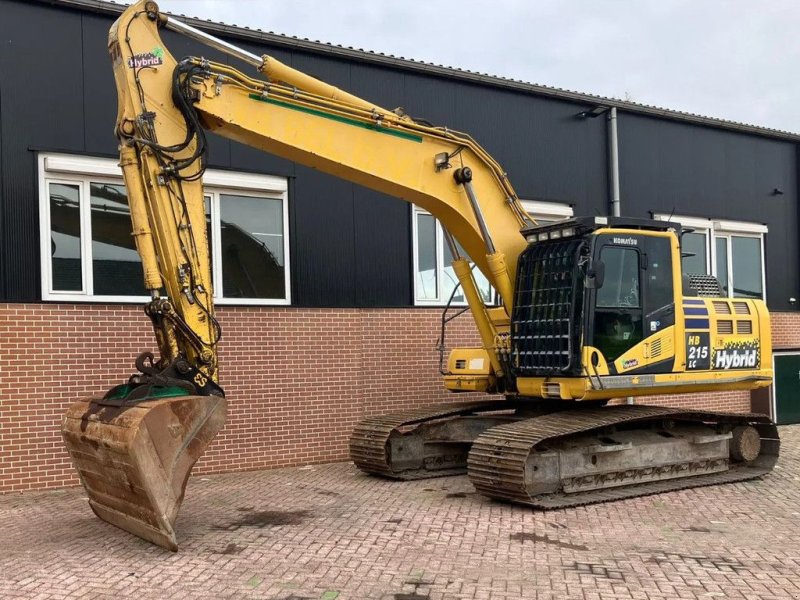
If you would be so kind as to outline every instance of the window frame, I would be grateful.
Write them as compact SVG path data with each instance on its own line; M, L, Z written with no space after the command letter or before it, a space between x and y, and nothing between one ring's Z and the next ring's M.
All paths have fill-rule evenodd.
M716 243L718 239L726 239L728 280L728 298L734 298L733 271L732 237L744 237L758 239L760 243L761 281L762 291L761 300L766 301L766 271L765 236L768 232L768 225L750 222L705 218L677 216L664 214L654 214L655 219L665 221L674 221L687 228L692 228L694 232L705 236L706 244L706 273L718 278L717 267L717 250Z
M215 305L291 306L291 273L289 227L288 183L285 177L209 169L204 173L204 196L211 196L212 243L210 247L212 257L212 275ZM37 158L41 284L42 301L62 302L139 304L149 301L149 296L105 295L94 294L92 262L92 245L90 183L125 185L117 161L113 159L53 153L40 153ZM222 264L221 260L220 197L225 194L282 201L282 218L285 294L284 298L225 298L222 294ZM80 186L80 234L82 291L53 290L53 279L50 235L51 229L49 183Z
M418 216L423 215L433 216L429 212L417 206L412 204L411 208L412 224L412 243L413 283L414 305L419 306L441 306L447 304L447 299L442 298L442 287L444 266L443 233L441 223L434 217L434 225L436 284L436 298L419 298L417 279L419 271L418 234ZM453 306L464 306L467 302L458 302L454 300Z
M599 260L604 262L608 267L609 261L603 259L604 252L620 252L622 257L625 257L625 253L631 253L634 257L634 270L636 278L636 297L637 305L627 305L621 304L622 292L624 283L622 278L625 272L626 259L621 260L619 264L619 281L616 285L617 293L617 303L613 305L600 304L600 299L603 289L608 290L609 273L607 268L603 286L598 288L595 299L595 308L599 310L638 310L644 312L642 292L641 270L640 269L642 253L638 247L613 245L613 243L603 243L597 256Z
M73 299L87 296L88 287L87 270L92 271L86 266L92 262L85 260L87 245L91 245L91 237L86 237L87 225L87 217L85 207L88 203L90 210L90 202L82 202L88 182L58 177L52 177L40 182L40 246L42 281L42 296L45 301L54 295L63 296L67 299ZM76 186L79 191L79 221L80 237L79 241L81 270L81 289L53 291L51 234L50 203L50 197L49 190L50 184L70 186Z
M427 210L412 204L410 209L412 233L412 283L413 305L427 307L446 306L448 298L442 298L442 285L444 274L444 240L441 223L435 218L436 261L437 277L437 296L436 300L419 298L417 281L419 262L418 251L418 238L417 215L422 214L431 215ZM548 223L573 217L573 209L570 204L529 200L520 200L527 213L536 220L538 218ZM451 306L466 306L468 302L458 302L454 300ZM493 292L493 303L497 303L498 299L496 292Z

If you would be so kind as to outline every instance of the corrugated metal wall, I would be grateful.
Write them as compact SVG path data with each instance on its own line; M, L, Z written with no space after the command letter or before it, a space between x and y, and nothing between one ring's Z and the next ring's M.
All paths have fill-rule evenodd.
M2 236L4 229L4 223L5 219L3 213L2 206L3 188L3 174L4 170L3 153L3 106L4 84L0 76L0 236ZM4 260L0 254L0 298L6 298L6 280L4 272ZM2 241L0 241L0 252L3 252L3 248Z
M2 113L0 131L0 249L0 300L37 301L41 299L35 152L46 149L113 157L117 150L112 133L116 107L113 78L105 48L111 17L64 7L0 0ZM470 133L503 164L521 197L573 204L576 214L607 214L606 118L580 119L576 115L587 106L525 93L284 48L273 48L235 41L253 53L271 53L280 60L387 107L403 106L411 115ZM784 300L798 295L797 164L793 143L632 115L620 110L620 136L623 212L637 217L655 211L759 221L768 223L768 289L773 308L789 308ZM301 306L407 306L412 304L411 232L410 211L405 203L211 135L210 163L213 167L275 174L290 178L290 230L293 304ZM197 54L247 68L170 32L163 33L173 55ZM784 196L765 197L775 186L784 190Z
M620 169L623 211L632 216L649 216L649 212L763 223L770 228L765 240L768 304L774 310L790 310L798 307L789 303L790 296L797 298L800 281L798 266L797 149L795 144L726 131L624 113L619 120ZM783 195L772 194L777 187Z

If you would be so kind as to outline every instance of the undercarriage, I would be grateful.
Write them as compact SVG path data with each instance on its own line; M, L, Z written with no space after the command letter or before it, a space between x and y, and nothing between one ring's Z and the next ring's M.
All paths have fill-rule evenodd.
M575 403L533 401L529 399L479 402L442 406L368 418L356 427L350 442L350 454L357 467L367 473L405 480L467 473L478 492L489 497L549 509L567 507L755 478L770 472L777 461L780 443L776 426L764 415L692 411L673 408L637 405L575 407Z

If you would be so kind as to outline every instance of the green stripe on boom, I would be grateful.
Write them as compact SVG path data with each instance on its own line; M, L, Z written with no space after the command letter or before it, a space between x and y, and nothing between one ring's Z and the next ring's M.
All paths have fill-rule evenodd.
M341 116L310 108L295 105L256 94L249 94L249 98L255 100L272 104L286 108L313 115L380 133L397 137L421 143L423 140L422 136L417 135L382 127Z

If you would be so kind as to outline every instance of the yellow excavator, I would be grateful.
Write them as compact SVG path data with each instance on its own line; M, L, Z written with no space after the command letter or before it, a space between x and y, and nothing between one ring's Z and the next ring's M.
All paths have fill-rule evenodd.
M452 264L478 330L481 346L450 351L443 382L449 391L481 393L478 400L368 418L356 426L350 441L351 458L361 470L402 480L467 472L480 494L544 508L570 506L757 477L772 470L780 444L775 425L764 415L718 413L617 402L632 396L751 389L769 385L772 376L769 314L763 301L723 297L714 278L681 273L681 226L671 222L613 217L575 218L540 226L526 213L501 167L468 135L412 118L400 109L386 110L280 63L270 56L256 56L161 13L154 2L139 2L126 9L110 30L109 45L119 100L116 128L136 247L143 263L145 286L152 297L145 308L154 328L160 356L142 352L136 362L138 373L103 396L76 402L67 413L62 434L97 516L162 547L177 550L174 524L191 468L225 422L226 400L218 382L217 347L221 331L214 312L202 184L208 131L416 204L438 218L454 260ZM193 56L177 61L161 41L160 28L176 30L255 67L263 77L255 79L230 66ZM485 304L472 269L479 269L493 287L497 303Z

